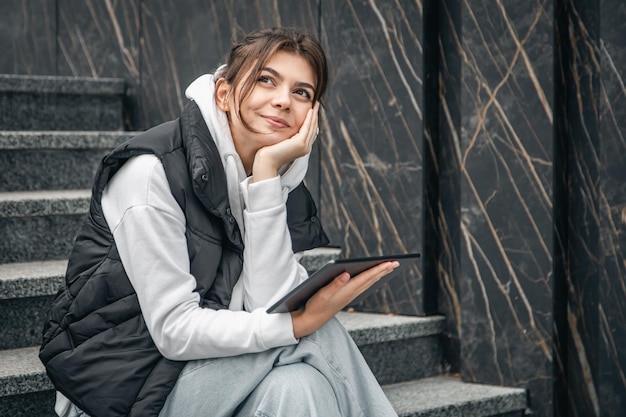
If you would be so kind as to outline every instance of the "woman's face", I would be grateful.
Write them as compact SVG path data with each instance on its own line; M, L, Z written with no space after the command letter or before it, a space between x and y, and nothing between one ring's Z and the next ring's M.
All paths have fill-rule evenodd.
M240 119L237 110L237 103L240 93L240 88L236 87L234 91L228 94L221 90L229 88L223 80L217 84L217 99L218 105L221 109L230 113L230 127L234 142L239 153L253 153L260 148L280 142L295 135L303 124L308 110L312 108L316 85L314 71L303 57L296 54L278 50L268 61L262 70L251 93L240 104L240 114L243 119L254 131L247 129Z

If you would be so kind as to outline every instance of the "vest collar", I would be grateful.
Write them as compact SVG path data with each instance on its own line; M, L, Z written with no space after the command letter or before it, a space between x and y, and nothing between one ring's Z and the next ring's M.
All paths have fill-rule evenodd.
M186 152L190 175L192 179L194 192L202 203L210 212L223 220L227 235L232 244L243 249L243 244L239 228L230 208L226 183L226 174L218 150L198 107L194 101L190 101L184 108L180 118L182 139Z

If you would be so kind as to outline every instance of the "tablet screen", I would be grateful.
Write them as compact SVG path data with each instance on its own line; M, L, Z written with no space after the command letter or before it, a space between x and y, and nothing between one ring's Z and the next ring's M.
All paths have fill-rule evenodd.
M329 283L336 277L343 272L348 272L352 277L382 262L396 260L400 265L390 273L385 276L353 301L355 303L371 294L380 288L384 284L415 264L420 255L418 252L408 254L381 256L361 258L351 258L334 260L329 262L320 268L306 280L287 294L267 310L268 313L274 313L289 312L297 310L303 307L308 299L313 295L321 288Z

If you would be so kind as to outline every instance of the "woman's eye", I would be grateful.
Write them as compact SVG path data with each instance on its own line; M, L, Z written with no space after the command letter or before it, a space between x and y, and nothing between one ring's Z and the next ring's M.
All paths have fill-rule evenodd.
M294 91L296 95L297 94L300 95L305 98L309 99L311 98L311 94L306 90L302 89L299 89Z
M267 84L271 84L272 83L272 79L270 77L266 76L261 76L258 78L258 82Z

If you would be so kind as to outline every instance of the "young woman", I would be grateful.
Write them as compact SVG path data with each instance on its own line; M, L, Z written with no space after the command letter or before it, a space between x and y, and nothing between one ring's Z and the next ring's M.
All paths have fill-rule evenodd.
M88 218L80 230L68 263L65 286L59 291L45 327L40 356L58 392L55 410L59 416L304 416L383 417L396 415L347 332L333 316L398 264L386 262L352 278L343 273L312 297L304 309L291 313L268 314L265 309L308 277L299 260L302 251L329 243L317 219L314 202L302 183L318 128L318 110L327 85L327 60L318 42L299 30L278 28L251 33L233 47L225 63L215 74L200 76L185 91L190 100L178 119L159 125L121 145L104 159L95 178Z

